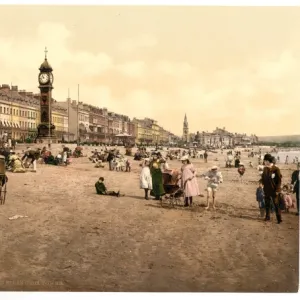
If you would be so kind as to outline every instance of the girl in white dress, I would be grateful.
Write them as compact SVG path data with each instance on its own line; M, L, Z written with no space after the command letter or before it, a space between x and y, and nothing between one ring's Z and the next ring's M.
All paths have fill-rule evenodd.
M148 200L148 194L149 190L152 190L152 179L149 166L149 160L147 157L144 161L142 170L140 176L140 188L145 190L145 199Z

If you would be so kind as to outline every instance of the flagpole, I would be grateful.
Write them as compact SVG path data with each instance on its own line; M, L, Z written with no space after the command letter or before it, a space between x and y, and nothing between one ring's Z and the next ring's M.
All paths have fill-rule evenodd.
M13 104L12 106L13 99L12 94L12 81L11 83L11 111L10 112L11 116L10 120L11 118L10 122L11 120L11 135L10 139L12 140L13 132L12 125L13 127L12 122L12 118L13 120L12 115L12 108Z
M70 142L70 132L69 128L70 122L70 90L68 87L68 142Z
M79 83L78 85L78 94L77 109L77 144L79 147Z

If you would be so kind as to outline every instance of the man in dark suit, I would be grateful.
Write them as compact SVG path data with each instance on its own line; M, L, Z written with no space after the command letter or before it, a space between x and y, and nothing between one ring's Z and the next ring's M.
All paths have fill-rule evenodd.
M292 174L292 178L291 183L294 187L293 189L293 193L296 193L297 211L296 215L299 216L299 201L300 187L299 183L300 179L300 163L298 162L297 166L297 170L295 170Z
M264 164L265 166L263 170L262 177L262 182L265 196L265 200L266 214L265 221L270 221L270 215L271 203L273 203L275 207L276 217L279 225L282 221L281 214L281 210L279 206L279 195L281 191L281 186L282 176L279 168L274 165L274 158L269 154L264 155Z

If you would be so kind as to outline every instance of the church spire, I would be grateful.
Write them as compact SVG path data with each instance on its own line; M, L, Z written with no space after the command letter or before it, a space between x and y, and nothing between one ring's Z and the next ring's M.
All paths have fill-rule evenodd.
M187 127L188 127L188 125L186 113L185 112L184 122L184 126Z
M185 114L183 126L183 141L185 142L189 142L189 131L187 117L185 112Z

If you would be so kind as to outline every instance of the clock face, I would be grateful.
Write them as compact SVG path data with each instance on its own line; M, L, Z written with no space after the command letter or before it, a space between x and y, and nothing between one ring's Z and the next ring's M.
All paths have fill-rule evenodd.
M49 80L49 75L46 73L42 73L39 75L39 79L40 83L44 84L48 82Z

